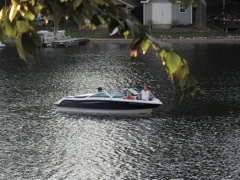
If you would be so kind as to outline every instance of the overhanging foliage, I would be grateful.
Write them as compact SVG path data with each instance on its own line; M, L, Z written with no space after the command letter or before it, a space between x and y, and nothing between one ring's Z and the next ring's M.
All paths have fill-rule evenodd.
M151 47L155 50L161 59L167 73L171 79L174 86L180 87L183 92L183 96L188 95L194 95L198 89L196 79L190 75L189 68L186 60L164 43L149 35L142 25L136 20L127 14L125 10L120 8L113 3L113 0L33 0L12 0L10 6L3 7L0 12L0 41L4 42L6 37L12 38L16 38L16 44L19 55L25 61L27 53L34 55L37 47L41 46L41 41L37 33L37 28L33 21L35 17L40 14L44 17L46 23L51 16L54 20L54 24L58 24L62 18L68 19L71 16L80 27L83 23L85 18L91 19L91 25L92 29L96 29L100 24L108 24L109 32L113 34L117 32L125 36L126 39L130 34L133 39L131 49L131 57L136 57L141 48L143 54ZM186 9L193 0L182 0L183 5ZM176 0L169 0L171 2L176 4Z

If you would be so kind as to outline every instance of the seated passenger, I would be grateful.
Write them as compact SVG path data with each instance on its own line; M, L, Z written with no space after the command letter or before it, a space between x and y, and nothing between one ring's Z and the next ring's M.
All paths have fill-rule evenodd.
M121 86L117 86L116 91L120 93L124 94L124 92Z
M140 94L141 100L151 101L154 97L150 90L149 91L148 86L144 85L143 90L141 90Z
M127 96L124 96L124 99L134 100L135 98L132 96L130 91L128 91L127 94Z
M97 87L98 92L103 92L103 90L100 86L98 89Z

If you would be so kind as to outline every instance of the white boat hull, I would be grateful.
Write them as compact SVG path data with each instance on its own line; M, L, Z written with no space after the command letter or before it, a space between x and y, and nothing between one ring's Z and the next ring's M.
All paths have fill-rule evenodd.
M5 48L7 46L4 44L2 44L1 40L0 43L0 48Z
M152 109L140 109L124 110L103 109L94 109L78 108L61 107L57 107L57 112L69 113L73 113L90 114L150 114L152 111Z

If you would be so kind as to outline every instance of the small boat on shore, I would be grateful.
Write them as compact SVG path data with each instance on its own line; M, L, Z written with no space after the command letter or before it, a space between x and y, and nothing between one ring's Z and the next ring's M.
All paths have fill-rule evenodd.
M0 40L0 48L5 48L6 46L7 45L3 44Z
M114 90L81 95L73 96L68 96L63 98L55 103L58 112L74 113L93 114L140 114L151 113L153 109L157 108L157 107L163 103L158 99L154 98L150 101L142 100L138 100L136 96L140 93L131 87L128 91L130 91L134 98L135 99L124 99L124 94Z

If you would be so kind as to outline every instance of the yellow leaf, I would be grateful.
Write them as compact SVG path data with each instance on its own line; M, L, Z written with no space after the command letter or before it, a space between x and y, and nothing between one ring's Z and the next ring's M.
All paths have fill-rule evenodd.
M102 25L103 24L106 22L104 19L103 17L102 19L102 17L98 15L98 18Z
M180 65L181 67L181 58L178 54L173 51L172 51L168 53L166 57L166 69L167 67L171 76L179 67Z
M35 16L31 11L27 11L25 15L24 14L24 19L30 20L34 20Z
M98 29L96 28L98 27L93 24L91 24L91 29L93 30Z
M137 50L132 50L130 56L136 58L138 54Z
M27 12L29 10L28 6L25 5L24 8Z
M166 59L168 52L167 51L163 49L162 51L161 49L161 52L159 54L161 58L163 66L167 65L166 64Z
M181 59L181 64L178 68L172 75L173 75L173 79L172 79L174 84L177 85L179 85L183 91L184 86L185 88L186 81L189 75L189 70L185 59Z
M21 5L17 5L16 9L18 10L16 11L19 11L21 7Z
M168 53L167 51L163 49L162 51L161 49L160 56L163 60L164 57L165 59Z
M150 40L148 39L144 39L141 44L141 48L143 52L144 55L148 49L150 45Z
M17 4L13 4L11 7L9 15L9 19L11 23L15 17L17 13Z
M130 32L128 30L123 33L123 34L126 40Z
M3 14L3 8L0 12L0 20L2 20Z

